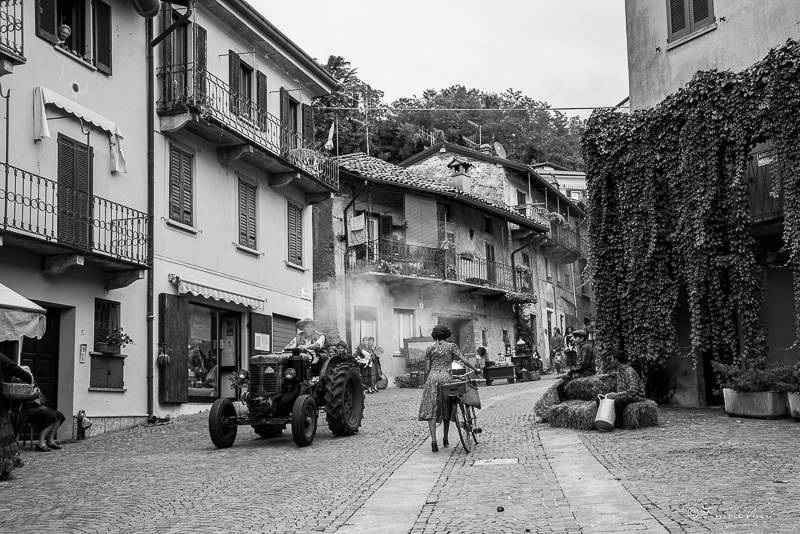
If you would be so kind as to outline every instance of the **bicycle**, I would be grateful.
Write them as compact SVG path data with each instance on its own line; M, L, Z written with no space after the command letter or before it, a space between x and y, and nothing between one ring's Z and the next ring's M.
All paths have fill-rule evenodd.
M471 384L475 385L475 381L468 378L468 375L475 372L472 371L464 375L464 380L457 380L440 386L444 398L446 398L450 409L450 420L457 428L459 435L460 441L465 452L469 453L473 441L476 446L478 443L477 434L482 433L482 429L477 426L477 419L474 406L470 404L465 403L464 396L467 392L467 384Z

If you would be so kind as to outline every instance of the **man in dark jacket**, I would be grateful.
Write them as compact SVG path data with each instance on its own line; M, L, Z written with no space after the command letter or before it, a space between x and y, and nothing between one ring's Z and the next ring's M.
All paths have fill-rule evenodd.
M583 330L577 330L572 334L579 356L577 365L566 374L557 385L557 389L559 396L562 400L566 398L566 385L574 378L589 376L596 373L595 362L594 346L593 342L587 341L587 333Z

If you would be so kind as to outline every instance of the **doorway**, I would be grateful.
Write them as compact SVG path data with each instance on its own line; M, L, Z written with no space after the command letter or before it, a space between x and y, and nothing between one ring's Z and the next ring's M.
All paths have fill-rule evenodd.
M56 308L46 308L46 329L42 339L24 337L23 341L20 361L22 365L28 366L33 374L37 385L46 399L46 405L57 410L59 365L59 350L60 320L61 310Z
M240 364L240 335L239 331L240 319L239 313L192 303L189 307L190 324L189 343L189 402L210 402L223 396L229 396L232 390L222 389L220 385L227 382L226 378L231 375Z

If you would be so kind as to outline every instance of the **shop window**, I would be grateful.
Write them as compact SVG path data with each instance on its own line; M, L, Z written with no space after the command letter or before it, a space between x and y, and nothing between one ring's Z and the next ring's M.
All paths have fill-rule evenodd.
M222 396L229 395L231 391L221 391L220 386L225 383L222 375L233 371L239 363L239 313L190 303L188 307L189 330L188 343L188 395L191 402L210 402Z

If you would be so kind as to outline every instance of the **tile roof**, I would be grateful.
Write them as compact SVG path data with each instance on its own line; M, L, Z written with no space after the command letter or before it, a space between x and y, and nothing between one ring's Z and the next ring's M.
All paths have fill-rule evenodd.
M442 194L457 195L457 199L474 205L479 204L491 209L495 212L499 211L507 215L509 219L517 221L521 219L531 224L544 226L541 221L529 218L506 206L489 200L479 196L464 192L454 187L429 179L421 172L401 167L364 153L354 153L337 157L336 159L341 169L348 172L381 182L400 185Z

